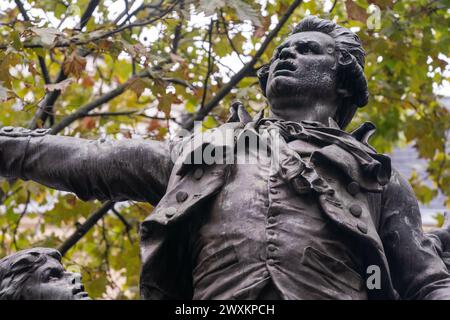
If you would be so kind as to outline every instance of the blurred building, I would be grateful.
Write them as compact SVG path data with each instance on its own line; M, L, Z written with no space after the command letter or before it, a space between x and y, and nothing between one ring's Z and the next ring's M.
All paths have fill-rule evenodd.
M413 171L417 171L418 177L421 177L430 188L435 188L429 180L427 180L427 175L426 171L427 167L427 161L418 157L418 154L413 145L408 145L407 147L394 149L391 154L392 163L392 167L397 169L407 180L411 175ZM445 197L441 192L428 204L420 204L420 208L422 215L423 224L425 228L431 228L436 226L437 222L435 216L446 212L450 212L445 206ZM439 102L443 103L450 111L450 97L441 97ZM450 147L448 141L447 142L448 149Z

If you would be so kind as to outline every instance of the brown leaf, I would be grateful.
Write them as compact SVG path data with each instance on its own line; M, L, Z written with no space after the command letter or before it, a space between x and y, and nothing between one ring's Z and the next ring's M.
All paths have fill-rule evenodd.
M367 20L368 16L365 9L359 6L352 0L346 0L345 3L346 8L348 17L352 20L356 20L365 23Z
M263 17L263 18L261 26L256 27L254 32L253 35L254 37L259 38L263 37L265 34L265 33L269 28L271 21L269 16Z
M165 116L168 117L170 116L171 108L174 99L174 95L170 94L165 94L159 97L158 98L159 103L158 106L158 110L164 112Z
M76 197L72 195L68 195L66 199L67 204L72 207L76 207L75 206L77 202L77 198Z
M81 127L86 130L91 130L95 128L96 128L96 122L94 118L92 117L87 117L83 119L81 123Z
M93 79L91 77L87 76L83 76L82 79L81 83L83 87L88 88L92 87L95 83Z
M46 91L50 92L58 90L62 92L64 92L67 87L73 82L73 78L69 78L67 79L62 81L58 83L51 84L47 84L44 86L46 90Z
M86 66L86 59L76 54L76 52L74 52L68 57L67 57L63 64L64 73L67 75L72 74L77 78L80 78L81 74L85 68Z
M34 62L29 62L28 65L28 69L30 73L34 76L38 75L39 73L36 69Z
M145 89L145 88L149 87L149 83L148 79L144 79L140 77L135 77L137 78L130 79L127 87L134 92L135 92L138 98L141 96Z

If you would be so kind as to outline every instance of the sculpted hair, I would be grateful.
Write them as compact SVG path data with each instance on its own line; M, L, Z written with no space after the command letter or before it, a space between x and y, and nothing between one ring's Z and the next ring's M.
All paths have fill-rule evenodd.
M0 300L17 300L21 299L23 286L28 279L38 268L46 263L49 257L61 261L61 255L57 250L49 248L33 248L31 249L23 250L11 255L5 257L0 260Z
M299 23L293 30L291 35L302 32L311 31L315 31L324 33L332 37L335 41L338 80L337 81L337 91L341 98L341 102L335 114L334 119L343 130L348 125L353 117L358 107L364 107L368 102L368 91L367 82L364 74L365 52L358 36L350 30L339 25L329 20L322 19L314 16L308 16ZM266 93L266 88L270 63L259 69L257 74L259 79L260 85L264 94Z

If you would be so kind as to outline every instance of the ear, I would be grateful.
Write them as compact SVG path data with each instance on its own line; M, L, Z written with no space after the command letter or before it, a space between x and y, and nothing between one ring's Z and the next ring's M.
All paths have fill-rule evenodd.
M270 64L266 64L262 66L257 70L257 76L259 80L259 82L263 95L266 96L266 89L269 72L269 70Z

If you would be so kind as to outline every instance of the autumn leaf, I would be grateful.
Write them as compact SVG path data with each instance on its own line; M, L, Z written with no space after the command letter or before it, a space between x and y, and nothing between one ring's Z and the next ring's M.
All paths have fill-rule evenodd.
M91 77L87 76L83 76L82 78L81 85L82 83L83 87L88 88L92 87L95 83L93 79Z
M80 78L81 74L84 70L86 66L86 58L80 56L74 51L71 55L67 57L63 64L63 69L65 74L68 75L73 74L76 78Z
M169 117L170 115L172 103L174 99L174 95L170 94L165 94L159 97L158 98L159 103L158 105L158 109L164 113L166 117Z
M365 23L367 20L368 15L367 14L365 9L357 5L354 0L345 0L345 5L349 19L354 20L356 20Z
M149 80L139 77L135 77L129 81L127 88L130 90L131 90L136 93L137 98L139 98L141 96L145 89L146 88L150 87L151 84Z
M92 117L86 117L82 120L81 125L81 127L86 130L91 130L95 128L96 128L96 120Z

